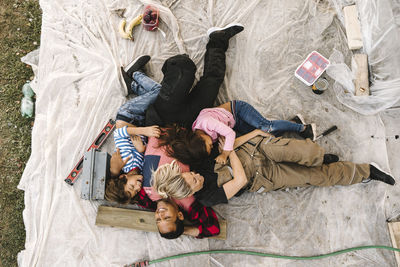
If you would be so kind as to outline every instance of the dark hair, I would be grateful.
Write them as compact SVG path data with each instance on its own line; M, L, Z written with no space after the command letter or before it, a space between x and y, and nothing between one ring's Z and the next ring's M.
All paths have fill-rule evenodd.
M120 177L112 177L107 180L105 190L105 199L109 201L116 202L122 204L126 204L130 203L133 204L138 201L137 200L137 195L139 194L136 195L132 198L130 194L126 192L124 186L126 185L127 181L126 177L118 178Z
M201 165L204 160L208 158L208 154L205 142L199 135L188 129L177 126L173 126L164 130L163 131L160 137L159 147L165 146L166 151L169 156L174 158L183 163L188 165L192 168L196 168L196 167Z
M161 237L168 239L175 239L182 235L184 231L184 225L183 220L181 220L177 217L177 218L175 222L176 227L175 231L173 231L166 233L162 233L160 232Z

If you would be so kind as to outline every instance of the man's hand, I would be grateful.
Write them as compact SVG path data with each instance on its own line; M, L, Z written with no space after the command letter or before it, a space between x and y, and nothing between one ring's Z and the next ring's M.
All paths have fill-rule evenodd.
M143 129L143 135L150 137L154 137L159 138L161 133L160 128L159 130L159 126L155 125L151 126L145 127Z
M122 169L129 160L131 157L132 156L127 157L124 161L121 156L119 148L117 148L116 152L114 152L110 160L110 171L112 176L118 176L120 173Z
M145 151L145 147L146 148L141 139L139 136L135 135L136 136L131 136L131 139L132 143L136 149L139 153L143 153Z

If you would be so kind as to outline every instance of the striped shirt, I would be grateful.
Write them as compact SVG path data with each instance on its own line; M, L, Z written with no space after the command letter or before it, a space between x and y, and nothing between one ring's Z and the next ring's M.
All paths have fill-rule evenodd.
M124 160L130 156L132 156L125 165L122 170L124 173L128 173L137 167L141 173L143 167L144 161L144 154L137 151L131 140L131 136L127 133L127 126L124 127L116 129L114 132L114 140L116 148L119 148L121 157ZM145 145L145 136L140 136Z

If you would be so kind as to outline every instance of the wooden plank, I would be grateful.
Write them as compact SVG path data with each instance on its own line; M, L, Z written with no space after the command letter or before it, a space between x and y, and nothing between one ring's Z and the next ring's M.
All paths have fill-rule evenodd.
M105 206L100 206L97 213L96 220L95 224L99 226L106 226L123 228L134 229L143 231L154 232L158 232L154 217L154 212L148 211L135 210L127 209ZM220 229L220 233L218 236L210 237L211 238L226 240L227 221L219 219Z
M392 246L395 248L400 248L400 222L389 222L388 225L389 230L391 239L392 241ZM400 253L398 252L394 252L395 254L396 259L397 263L397 266L400 267Z
M355 61L357 65L356 79L355 82L355 95L358 96L368 96L370 93L369 86L368 65L368 58L366 54L355 54L354 57Z
M363 43L362 39L360 22L359 21L358 17L358 13L356 5L350 5L352 6L347 6L343 8L345 20L346 36L347 34L348 44L350 49L353 50L359 49L363 47Z

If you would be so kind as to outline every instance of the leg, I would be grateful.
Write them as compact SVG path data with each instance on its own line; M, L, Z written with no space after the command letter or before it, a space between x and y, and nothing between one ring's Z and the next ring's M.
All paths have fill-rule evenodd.
M124 81L126 87L128 91L128 94L131 94L130 88L131 88L133 80L133 73L137 71L145 72L144 68L147 63L151 58L150 56L146 55L145 56L141 56L137 58L134 60L129 64L125 68L121 67L121 71Z
M230 26L228 28L210 32L209 36L210 40L207 45L207 49L205 57L204 71L203 76L193 90L189 93L191 87L194 81L194 76L196 69L195 65L187 56L183 55L176 56L166 61L163 67L164 78L162 82L162 88L159 95L153 106L152 104L146 113L146 125L154 124L163 125L170 123L176 123L190 127L194 120L197 116L201 109L212 106L224 77L225 71L225 51L227 50L230 38L239 32L243 30L243 26Z
M212 107L219 91L219 89L224 79L226 67L225 62L225 54L228 44L229 39L224 38L223 33L218 35L214 35L209 41L206 48L206 52L204 60L204 70L203 75L191 92L185 110L185 114L180 119L182 123L189 125L193 122L201 110L205 108Z
M321 166L323 162L324 158L324 149L320 146L309 139L303 140L284 138L278 137L280 138L274 138L268 142L262 141L259 146L259 150L269 159L275 162L288 162L295 163L301 165L310 167L315 166Z
M211 28L209 32L209 41L206 47L206 52L204 60L204 68L203 75L190 93L186 108L185 116L181 120L184 125L192 126L191 125L201 110L205 108L212 107L217 96L221 85L225 77L226 63L225 61L226 57L225 53L228 48L230 38L243 30L243 26L237 24L233 24L223 29L217 28L214 32Z
M299 132L305 129L303 125L284 120L275 120L271 121L266 119L252 106L244 101L235 100L231 102L232 104L232 112L235 118L236 123L235 126L235 130L239 131L240 133L244 134L255 129L260 129L266 132L270 132L271 133L289 131ZM251 128L247 126L250 124Z
M155 82L142 73L136 71L133 76L135 80L135 85L131 87L138 96L131 99L121 106L118 111L116 119L138 126L144 126L145 114L147 107L154 102L158 95L161 87L161 85Z
M275 164L267 170L268 174L272 181L274 190L289 187L301 187L310 185L319 186L346 185L359 183L363 180L368 178L370 174L369 164L357 164L350 162L335 162L337 163L326 164L314 167L306 167L291 163L281 163Z
M143 73L139 71L133 73L132 78L133 76L133 81L131 84L131 88L132 92L138 96L142 95L148 92L155 91L160 91L161 85L153 80Z
M177 55L166 60L162 68L162 70L164 77L161 83L161 87L160 92L154 104L150 105L146 113L146 125L152 125L156 124L162 126L169 122L174 120L174 115L182 111L182 106L184 104L195 79L196 67L193 61L186 55Z

